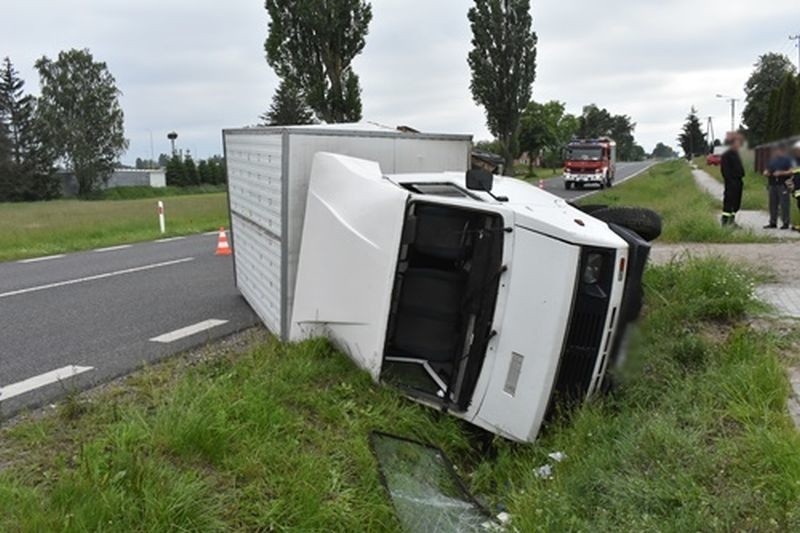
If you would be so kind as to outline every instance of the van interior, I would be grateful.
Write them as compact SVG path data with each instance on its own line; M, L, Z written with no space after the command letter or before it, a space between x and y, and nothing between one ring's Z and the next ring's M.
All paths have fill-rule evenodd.
M381 379L402 389L406 393L453 410L464 411L468 408L486 355L487 346L493 334L491 329L500 278L503 271L502 255L505 232L502 217L495 213L449 205L418 201L410 203L407 210L397 270L395 277Z

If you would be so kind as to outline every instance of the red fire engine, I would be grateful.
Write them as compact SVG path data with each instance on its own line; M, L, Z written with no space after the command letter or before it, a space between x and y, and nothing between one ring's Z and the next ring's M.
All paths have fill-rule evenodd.
M566 189L581 188L587 184L598 184L600 188L611 187L614 181L616 169L617 147L616 142L609 138L603 137L595 139L577 139L570 142L565 149L565 158L564 181Z

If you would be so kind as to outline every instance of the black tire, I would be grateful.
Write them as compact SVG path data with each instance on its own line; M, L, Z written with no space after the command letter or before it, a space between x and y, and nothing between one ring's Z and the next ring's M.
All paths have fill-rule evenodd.
M607 209L609 206L605 204L589 204L585 205L576 205L575 207L587 214L591 215L595 212L600 210Z
M612 206L601 209L597 209L590 214L596 218L608 223L612 223L630 229L647 241L652 241L658 238L662 232L662 219L655 211L645 208L622 206Z
M571 186L569 182L565 182L564 187L565 185L565 190L570 190L571 188Z

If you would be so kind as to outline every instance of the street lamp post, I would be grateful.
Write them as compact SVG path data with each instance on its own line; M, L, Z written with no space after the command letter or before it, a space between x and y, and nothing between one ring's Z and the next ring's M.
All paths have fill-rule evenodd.
M739 99L721 94L717 94L716 97L718 98L727 100L731 105L731 127L730 131L732 132L736 131L735 122L735 116L736 104L739 100Z

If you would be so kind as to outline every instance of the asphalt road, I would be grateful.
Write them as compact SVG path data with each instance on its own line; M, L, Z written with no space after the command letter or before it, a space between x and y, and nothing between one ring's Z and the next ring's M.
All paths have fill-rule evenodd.
M232 273L232 257L215 257L216 235L198 235L185 238L91 251L25 262L0 263L0 419L13 415L21 409L43 405L70 391L83 389L127 373L140 366L257 324L257 318L235 288Z
M549 179L544 181L544 188L549 192L569 201L575 201L595 193L601 190L597 185L588 185L583 189L577 189L565 190L563 178L561 177ZM652 161L646 161L642 162L622 162L617 164L617 173L614 185L617 185L640 174L652 166L656 162Z

